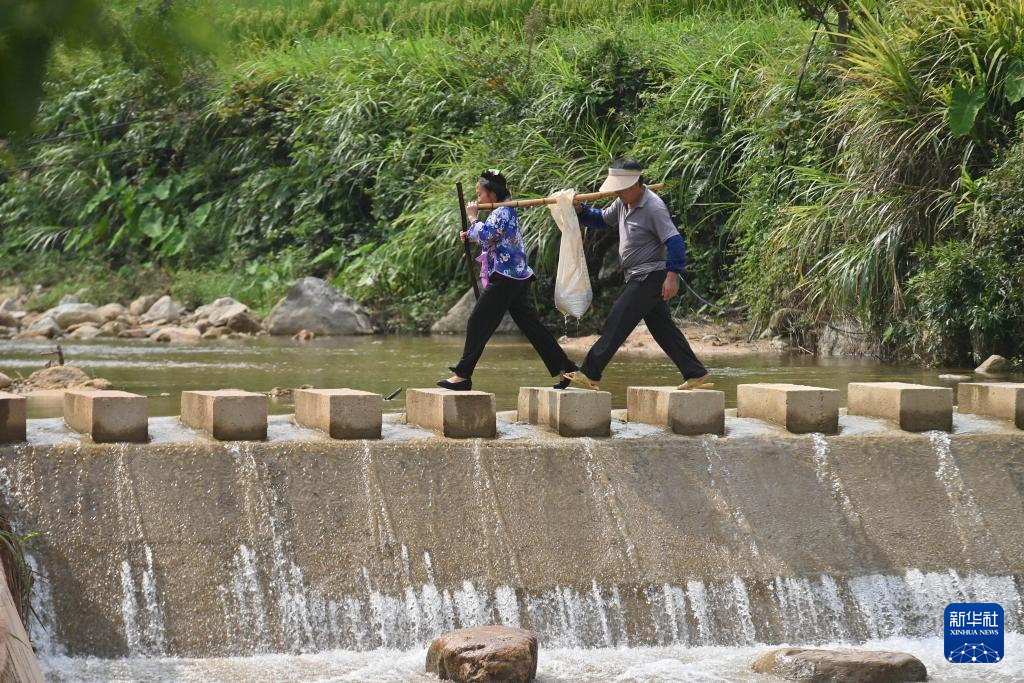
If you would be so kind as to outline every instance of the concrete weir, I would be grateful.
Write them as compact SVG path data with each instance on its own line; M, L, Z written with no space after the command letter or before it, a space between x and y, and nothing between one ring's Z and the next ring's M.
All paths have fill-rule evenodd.
M1010 630L1024 626L1020 595L1024 570L1024 435L1009 423L957 415L954 433L906 434L882 420L840 416L839 436L795 435L773 425L727 415L724 436L676 436L669 429L612 419L611 438L568 438L498 416L496 439L447 439L386 415L381 440L339 440L272 415L266 442L221 442L165 418L150 419L151 444L95 444L65 429L61 420L29 420L28 443L0 445L0 486L6 510L21 529L39 531L31 555L45 587L36 606L48 633L32 633L36 645L72 655L162 654L200 656L417 646L452 628L492 622L533 629L544 647L659 644L714 645L791 642L811 643L939 633L946 602L995 601L1003 605Z

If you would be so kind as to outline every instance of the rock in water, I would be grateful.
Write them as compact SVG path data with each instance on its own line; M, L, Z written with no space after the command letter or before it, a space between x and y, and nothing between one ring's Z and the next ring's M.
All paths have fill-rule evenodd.
M783 648L769 651L754 660L752 667L755 672L773 674L785 679L805 683L897 683L923 681L927 680L926 666L918 659L910 654L890 651L852 650L832 650Z
M454 630L442 635L433 641L428 651L426 661L426 671L437 674L440 679L469 683L531 683L536 677L538 654L537 640L532 632L517 628L492 625Z
M66 329L74 325L87 322L99 326L105 321L93 304L83 303L66 303L49 310L45 315L51 317L60 328Z
M130 314L134 316L141 316L147 312L158 299L158 297L154 295L144 295L131 302L128 309Z
M368 316L358 303L319 278L305 277L295 282L286 296L276 304L266 322L266 328L271 335L291 335L305 328L319 336L369 334L373 332Z
M999 355L992 355L974 370L976 373L991 374L1005 373L1011 371L1011 364L1006 358Z
M0 372L0 391L9 387L13 384L13 380L12 380L6 375Z
M183 310L172 300L170 296L163 296L153 304L145 314L141 316L140 322L153 322L159 320L163 320L167 322L173 322L179 320L183 314Z
M435 334L465 334L468 320L476 301L473 291L469 289L445 315L431 326L431 332ZM502 334L518 333L519 329L507 312L495 333Z

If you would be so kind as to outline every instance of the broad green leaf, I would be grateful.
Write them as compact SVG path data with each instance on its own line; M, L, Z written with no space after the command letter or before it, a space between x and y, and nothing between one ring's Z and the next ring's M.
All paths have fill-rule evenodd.
M1007 100L1012 105L1024 98L1024 63L1019 59L1014 59L1008 70L1004 86L1004 92Z
M139 221L141 232L152 239L157 239L161 237L164 231L163 222L163 214L158 208L151 206L147 206L143 211Z
M969 90L957 83L954 87L949 105L948 116L950 126L955 135L960 136L969 134L973 128L978 114L984 106L986 99L985 86L979 85Z
M162 200L167 200L170 195L170 191L172 186L172 179L168 178L157 185L153 190L153 195Z
M192 216L194 224L198 227L202 227L206 221L212 209L212 204L208 202L198 207L193 213Z

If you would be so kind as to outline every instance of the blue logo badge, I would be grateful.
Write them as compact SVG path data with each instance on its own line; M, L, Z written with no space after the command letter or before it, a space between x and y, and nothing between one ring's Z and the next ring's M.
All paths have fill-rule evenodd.
M944 611L945 655L948 662L970 664L997 663L1004 657L1004 610L998 603L950 603Z

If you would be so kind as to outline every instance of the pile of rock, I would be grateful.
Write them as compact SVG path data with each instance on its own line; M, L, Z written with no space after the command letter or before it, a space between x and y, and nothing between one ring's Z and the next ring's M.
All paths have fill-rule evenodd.
M308 337L337 335L370 334L374 331L367 314L359 304L320 279L309 277L297 280L285 297L280 300L266 320L262 321L244 304L230 297L223 297L190 312L169 296L146 295L134 300L127 308L117 302L99 306L80 302L73 296L64 297L57 306L41 313L20 310L13 298L0 302L0 338L31 339L48 339L67 338L81 340L108 337L147 339L156 342L188 343L226 338L235 339L255 335L292 335L302 332Z

